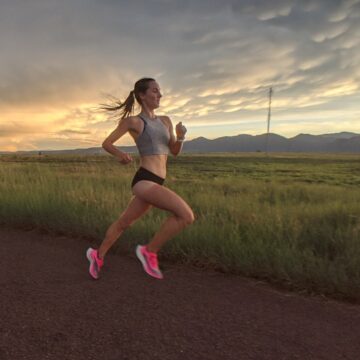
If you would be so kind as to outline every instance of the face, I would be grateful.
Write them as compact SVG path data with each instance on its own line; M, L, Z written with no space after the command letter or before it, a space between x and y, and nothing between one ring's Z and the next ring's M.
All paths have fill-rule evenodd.
M142 104L150 109L155 109L159 107L160 105L160 99L162 96L159 85L156 81L152 81L147 85L149 85L148 89L147 89L145 94L140 94L140 97L142 101Z

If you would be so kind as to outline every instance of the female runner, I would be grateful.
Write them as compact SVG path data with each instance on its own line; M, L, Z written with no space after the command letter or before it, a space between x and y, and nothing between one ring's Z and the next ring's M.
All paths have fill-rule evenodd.
M185 201L177 194L163 185L166 177L167 159L169 152L176 156L181 152L183 142L185 137L186 129L181 122L176 125L176 137L175 139L172 122L168 116L157 116L154 111L159 107L162 95L158 84L153 78L143 78L138 80L124 103L119 103L114 106L104 106L103 108L109 112L120 111L121 119L117 127L104 141L102 145L105 150L117 158L124 165L128 164L133 161L130 155L119 150L113 144L128 132L133 137L140 155L140 167L133 178L131 186L133 195L126 209L114 223L110 225L103 241L98 249L89 248L86 254L90 263L89 272L94 279L98 279L100 271L104 263L104 258L107 252L124 231L152 207L168 211L172 214L166 220L147 245L136 245L136 256L140 261L146 273L155 278L162 279L163 275L158 266L157 254L165 242L177 234L184 228L193 223L194 219L193 211ZM133 113L135 99L141 108L141 113L135 116L128 116Z

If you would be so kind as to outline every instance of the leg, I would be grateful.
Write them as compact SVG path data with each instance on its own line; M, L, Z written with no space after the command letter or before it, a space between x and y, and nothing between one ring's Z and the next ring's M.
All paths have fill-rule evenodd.
M165 187L148 181L139 181L133 188L133 193L146 203L150 204L155 207L169 211L173 214L166 220L147 246L147 250L151 252L157 253L166 241L177 234L185 227L194 222L194 215L188 204L179 196L176 193Z
M99 254L100 258L104 257L110 248L123 232L127 228L133 224L136 220L147 212L152 206L148 203L147 203L135 195L131 200L127 208L121 215L118 220L111 224L106 233L105 238L99 248Z

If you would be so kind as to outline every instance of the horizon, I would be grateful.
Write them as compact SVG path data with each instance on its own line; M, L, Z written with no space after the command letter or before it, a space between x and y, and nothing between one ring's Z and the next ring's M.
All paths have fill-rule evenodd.
M63 151L84 150L96 148L102 148L101 144L97 145L99 146L85 147L72 148L62 149L44 149L28 150L6 151L0 149L0 155L6 153L29 152L34 152ZM315 136L326 136L346 134L351 134L355 137L360 136L360 133L357 133L342 131L337 133L331 133L317 134L317 135L305 133L300 133L294 136L290 137L286 137L279 134L274 133L270 132L269 135L274 135L286 138L288 141L294 138L302 135ZM212 140L216 140L225 137L251 136L253 137L262 136L266 136L267 133L258 134L254 135L241 133L241 134L234 135L228 136L229 135L222 136L215 138L208 138L201 136L192 139L187 141L191 141L199 139ZM121 147L136 147L136 144L125 145L121 145L115 144L116 146Z
M157 80L163 93L158 115L165 114L171 118L174 125L181 120L187 128L187 140L203 137L210 139L237 134L259 135L266 133L269 87L273 88L270 132L288 138L301 134L321 135L327 133L351 132L360 134L360 37L360 0L275 0L270 2L263 0L225 0L221 2L202 0L193 3L176 0L146 2L139 0L124 3L115 1L77 0L59 2L55 0L13 1L5 0L0 15L0 28L2 35L2 56L0 60L0 151L40 151L45 148L55 150L97 147L116 126L117 122L94 110L110 94L123 101L140 77L151 76ZM121 146L133 146L133 139L127 134L115 144Z

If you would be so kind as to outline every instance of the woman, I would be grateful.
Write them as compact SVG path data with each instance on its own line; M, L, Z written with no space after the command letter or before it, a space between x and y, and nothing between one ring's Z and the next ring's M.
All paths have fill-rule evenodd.
M87 257L90 263L89 271L91 276L95 279L99 278L99 273L104 263L104 258L109 249L123 232L127 228L148 211L152 206L168 211L172 213L146 246L137 245L136 250L136 255L141 262L146 273L155 278L162 280L163 276L158 265L157 254L166 241L178 233L185 227L194 222L194 215L188 204L174 192L163 186L166 175L166 168L168 153L170 152L175 156L180 153L185 135L186 129L181 122L176 125L176 139L174 135L172 122L168 116L156 116L154 112L159 106L162 95L158 84L153 78L144 78L137 81L134 88L124 103L119 103L114 106L103 106L106 111L120 111L121 119L117 127L105 140L102 145L105 150L117 158L121 163L125 165L133 161L130 155L117 149L113 144L125 134L129 132L136 144L140 155L140 168L136 173L131 184L133 196L127 208L113 224L108 229L104 240L97 251L91 248L87 249ZM141 107L141 114L134 116L129 116L133 111L135 99Z

